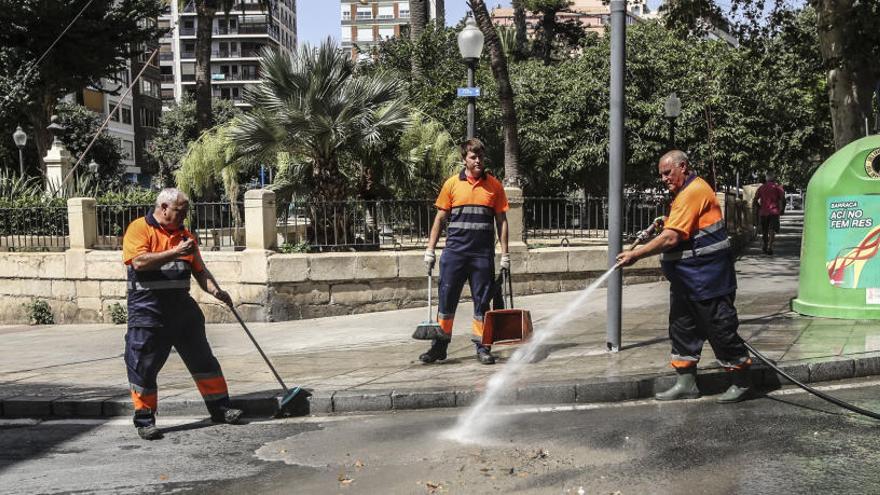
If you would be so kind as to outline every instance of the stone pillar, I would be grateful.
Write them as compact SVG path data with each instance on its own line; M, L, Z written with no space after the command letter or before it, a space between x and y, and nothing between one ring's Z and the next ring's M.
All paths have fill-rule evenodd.
M264 189L254 189L246 192L244 196L245 226L246 248L263 250L274 249L277 241L276 237L277 223L276 215L275 192Z
M67 200L70 243L70 249L90 249L97 243L97 233L96 200L93 198L71 198Z
M73 161L69 152L57 137L53 142L44 159L46 167L46 190L49 194L58 195L62 190L62 183L67 175L70 171Z
M510 208L507 213L509 240L509 247L510 251L523 251L527 249L524 239L524 200L522 190L517 187L505 187L505 192L507 196Z

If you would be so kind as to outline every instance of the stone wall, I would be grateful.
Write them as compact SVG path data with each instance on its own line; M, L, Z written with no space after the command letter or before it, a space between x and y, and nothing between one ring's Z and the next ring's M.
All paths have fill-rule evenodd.
M245 233L247 250L235 252L202 252L206 264L225 290L229 291L243 317L249 321L276 321L388 310L426 305L427 293L422 251L297 254L279 254L274 249L277 239L274 192L262 190L252 190L245 193ZM73 198L68 201L69 249L59 253L0 253L0 323L26 323L28 317L24 305L39 299L49 302L57 323L110 321L110 306L116 303L124 305L126 295L125 272L120 251L93 250L97 236L94 198ZM511 207L509 215L514 294L521 295L577 290L606 271L608 262L607 246L592 246L528 249L522 241L522 195L517 189L507 189ZM741 246L753 237L751 210L742 206L750 202L750 189L742 199L719 193L720 203L737 201L740 218L735 222L728 218L728 229L737 246ZM193 284L192 293L210 322L234 321L230 312ZM660 280L659 262L655 256L625 270L624 283Z
M248 250L240 252L203 252L206 264L225 290L229 291L243 317L249 321L276 321L417 307L426 305L426 279L421 252L330 253L322 254L281 254L264 250ZM61 253L0 253L0 323L27 323L27 314L24 305L38 299L48 301L57 323L110 322L110 305L117 303L125 305L126 290L125 273L120 251L71 250ZM579 247L575 248L551 248L514 252L512 269L515 295L521 295L576 290L603 273L607 264L607 253L605 247ZM193 283L191 294L201 305L209 322L233 321L230 313ZM629 283L660 279L656 258L644 261L626 270L625 280Z

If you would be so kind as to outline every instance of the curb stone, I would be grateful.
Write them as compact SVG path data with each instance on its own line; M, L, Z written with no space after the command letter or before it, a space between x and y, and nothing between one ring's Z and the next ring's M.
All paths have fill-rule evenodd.
M503 405L519 404L553 404L618 402L652 397L655 391L662 390L674 383L675 375L671 373L652 376L636 375L570 383L538 383L524 386L504 392L498 402ZM399 389L401 390L329 391L316 390L310 400L310 414L373 412L437 408L465 407L473 404L481 392L474 389ZM0 417L9 418L34 417L92 417L131 416L133 409L128 395L107 396L30 396L26 394L0 398ZM880 375L880 353L872 353L863 357L849 357L784 363L779 367L805 384ZM242 408L248 416L268 416L276 411L278 393L268 391L232 397L233 405ZM184 394L178 397L170 397L161 401L161 411L193 416L208 415L204 403L195 396ZM702 371L698 376L701 389L707 395L721 392L727 385L725 372L716 368ZM763 388L775 388L789 382L761 363L757 362L751 370L753 384Z

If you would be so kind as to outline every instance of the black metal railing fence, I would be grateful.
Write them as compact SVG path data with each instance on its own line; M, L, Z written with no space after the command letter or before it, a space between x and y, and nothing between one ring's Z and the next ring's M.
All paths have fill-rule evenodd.
M6 207L0 208L0 251L63 251L69 247L69 231L67 206L28 206L26 207Z

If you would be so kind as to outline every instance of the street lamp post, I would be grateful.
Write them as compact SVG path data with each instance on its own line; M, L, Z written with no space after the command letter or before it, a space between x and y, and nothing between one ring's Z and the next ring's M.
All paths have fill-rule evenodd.
M22 130L20 126L17 126L17 128L12 137L13 137L14 142L18 149L19 153L20 176L24 177L23 149L26 145L27 141L27 134Z
M484 40L484 36L477 26L474 18L469 16L464 27L457 37L459 50L461 55L467 66L467 72L468 88L474 88L475 80L475 69L482 52ZM476 96L469 96L467 110L467 139L474 138L476 133L475 124L475 116Z
M675 92L672 92L667 98L664 105L665 115L669 123L669 137L668 148L671 149L675 147L675 120L679 117L681 109L681 101L677 96Z

